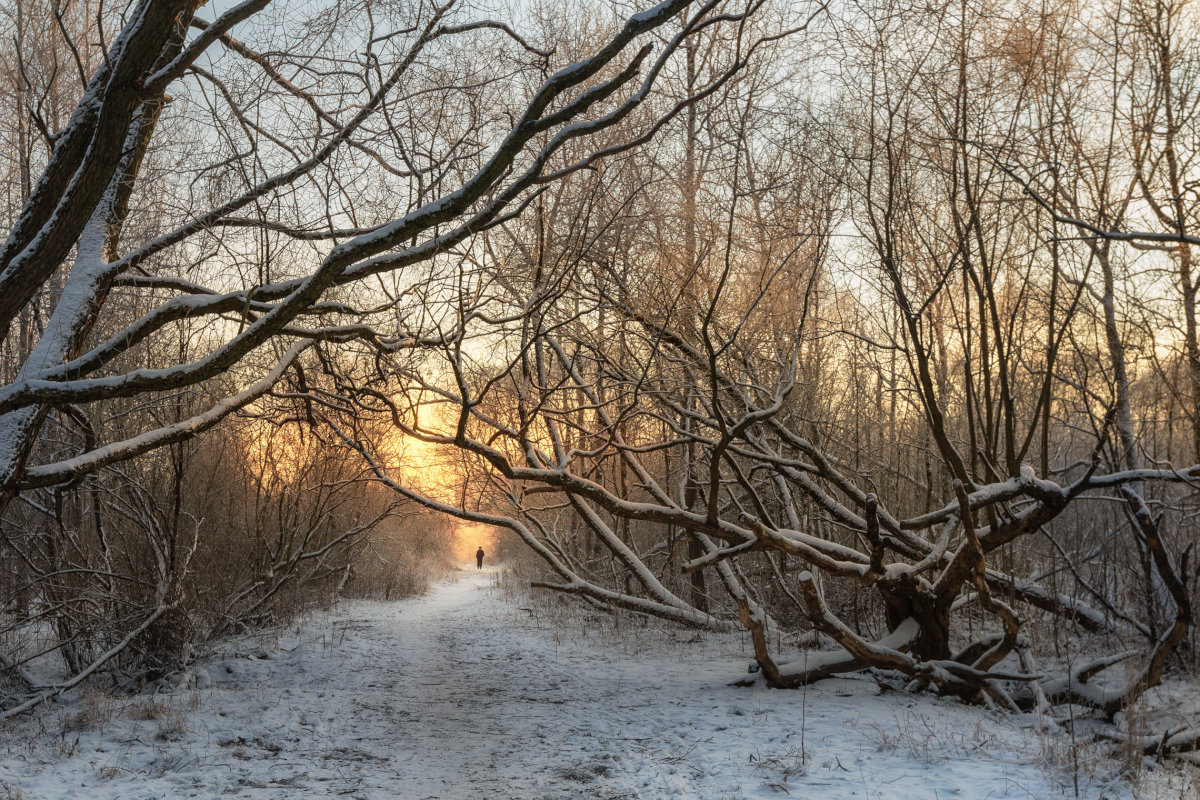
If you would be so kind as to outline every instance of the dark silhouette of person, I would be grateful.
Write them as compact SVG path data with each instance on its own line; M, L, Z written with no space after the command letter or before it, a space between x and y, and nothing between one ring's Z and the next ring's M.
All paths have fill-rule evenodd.
M476 553L477 565L477 569L481 569L485 553L481 546Z

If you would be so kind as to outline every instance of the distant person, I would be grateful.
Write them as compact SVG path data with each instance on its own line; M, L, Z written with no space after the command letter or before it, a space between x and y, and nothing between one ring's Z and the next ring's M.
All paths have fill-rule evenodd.
M483 561L485 553L481 546L476 552L477 570L482 568Z

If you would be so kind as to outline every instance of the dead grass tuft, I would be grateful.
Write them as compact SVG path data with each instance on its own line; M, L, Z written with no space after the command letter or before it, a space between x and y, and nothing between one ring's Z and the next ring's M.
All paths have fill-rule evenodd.
M113 719L117 710L117 701L110 693L95 689L86 689L73 706L73 709L62 718L62 733L90 730L102 730L105 724Z

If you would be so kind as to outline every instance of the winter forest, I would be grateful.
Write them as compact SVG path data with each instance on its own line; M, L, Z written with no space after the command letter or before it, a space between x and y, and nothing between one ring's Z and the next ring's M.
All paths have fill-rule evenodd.
M0 0L0 785L4 797L777 797L1200 797L1200 552L1200 5L1182 0L338 0ZM471 785L444 783L438 757L473 775ZM688 711L673 728L655 705ZM852 709L857 729L824 716Z

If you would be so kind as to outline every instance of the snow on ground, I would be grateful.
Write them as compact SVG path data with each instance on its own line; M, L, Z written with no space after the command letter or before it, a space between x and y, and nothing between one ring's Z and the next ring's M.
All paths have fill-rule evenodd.
M747 666L736 637L696 637L688 632L661 630L653 646L634 656L616 635L594 635L606 622L597 617L593 632L545 626L500 594L492 571L470 569L436 585L425 597L398 602L348 602L305 621L269 644L237 639L195 673L195 686L167 695L113 698L93 694L47 709L0 732L0 797L148 800L231 797L257 800L320 797L425 799L692 798L896 798L900 800L1076 797L1072 772L1047 765L1071 751L1064 734L1038 735L1027 721L932 698L886 693L867 680L828 681L800 692L729 686ZM1106 765L1088 757L1079 773L1079 797L1126 798L1133 795Z

